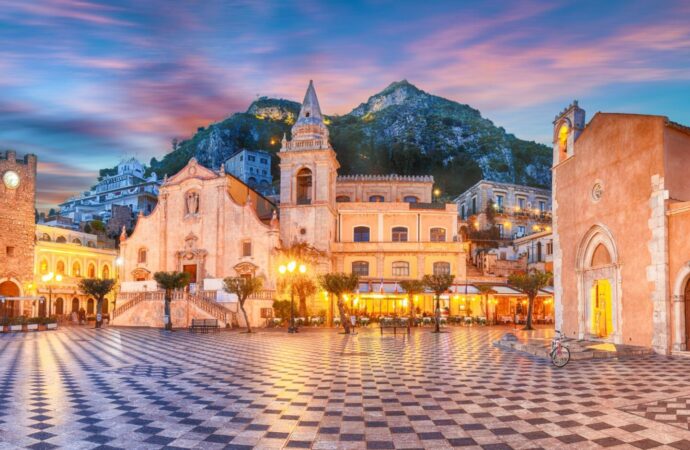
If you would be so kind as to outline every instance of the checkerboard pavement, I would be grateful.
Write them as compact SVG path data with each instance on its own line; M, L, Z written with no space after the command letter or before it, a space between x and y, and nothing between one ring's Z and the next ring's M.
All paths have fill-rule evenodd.
M489 344L505 331L497 328L449 328L447 333L433 334L427 329L413 330L411 336L380 335L374 328L349 337L328 329L310 329L293 336L278 330L247 335L236 332L194 334L146 329L90 329L80 328L0 337L0 448L141 449L199 448L203 449L284 448L342 449L453 448L515 449L524 448L690 448L690 359L647 356L617 360L573 361L565 369L556 369L547 362L524 354L496 349Z

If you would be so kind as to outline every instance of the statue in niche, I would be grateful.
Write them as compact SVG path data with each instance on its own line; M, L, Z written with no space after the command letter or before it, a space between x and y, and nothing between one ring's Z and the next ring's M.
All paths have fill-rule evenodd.
M186 215L195 215L199 213L199 194L196 192L189 192L186 196Z

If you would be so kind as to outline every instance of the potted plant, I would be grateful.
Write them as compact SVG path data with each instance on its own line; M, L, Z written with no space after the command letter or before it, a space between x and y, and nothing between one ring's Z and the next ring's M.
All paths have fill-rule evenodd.
M23 316L19 316L10 320L9 325L9 331L12 332L18 332L22 331L23 325L25 321L25 319Z
M50 316L52 317L44 318L44 323L47 330L52 330L57 329L57 317L55 316Z
M38 327L42 320L40 317L31 317L26 320L27 330L28 331L37 331Z

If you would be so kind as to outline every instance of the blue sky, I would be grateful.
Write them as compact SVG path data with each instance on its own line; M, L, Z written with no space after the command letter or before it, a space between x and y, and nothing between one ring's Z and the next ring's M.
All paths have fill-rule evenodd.
M394 81L406 79L426 91L471 105L518 137L548 143L553 116L575 98L591 117L597 111L660 114L687 125L690 119L690 2L676 1L429 1L211 1L204 2L51 0L0 0L0 149L13 148L20 153L33 152L39 155L38 205L43 209L94 183L98 168L114 166L123 156L135 156L146 162L167 153L172 137L187 138L199 127L245 109L258 94L300 100L309 79L314 79L323 109L327 114L345 113Z

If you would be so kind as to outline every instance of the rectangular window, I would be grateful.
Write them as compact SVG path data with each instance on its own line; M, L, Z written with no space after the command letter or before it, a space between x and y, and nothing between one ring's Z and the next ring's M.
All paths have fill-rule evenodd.
M517 232L518 236L525 236L525 226L517 226L518 230Z
M496 204L498 208L502 208L504 203L504 196L502 195L496 195Z
M248 155L248 161L255 161L256 158L254 158L256 157L252 155Z
M545 201L539 201L539 208L540 212L544 213L546 210L546 206Z
M433 242L445 242L446 240L446 230L443 228L431 228L430 233L430 241Z
M461 206L461 217L464 221L466 218L466 208L464 202Z
M436 275L450 275L450 263L446 262L435 262L433 265L433 274Z
M471 210L470 214L476 214L477 210L477 198L475 197L473 197L471 201Z
M546 244L547 250L547 255L552 255L553 253L553 244L550 242Z
M365 261L356 261L352 263L352 273L357 275L360 276L368 276L369 274L369 263Z
M393 262L392 269L392 275L401 277L405 276L409 276L409 262L399 261L397 262Z
M273 309L271 308L261 308L260 310L260 314L261 318L271 318L273 315Z
M354 228L354 242L369 242L370 238L370 230L368 227L360 226L359 226Z
M251 241L244 241L242 245L242 249L243 257L248 257L252 255Z
M266 158L261 158L260 161L261 164L267 164L268 162Z
M503 224L499 224L497 225L499 233L499 237L504 237L504 228Z
M392 241L395 242L407 242L408 238L408 231L406 227L394 227L392 230Z
M525 206L525 199L521 197L520 197L516 200L518 200L518 207L521 209L519 210L524 210Z
M14 247L12 246L7 246L6 249L6 254L9 258L10 257L14 256Z

